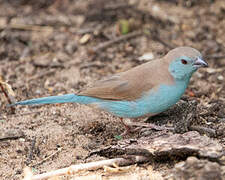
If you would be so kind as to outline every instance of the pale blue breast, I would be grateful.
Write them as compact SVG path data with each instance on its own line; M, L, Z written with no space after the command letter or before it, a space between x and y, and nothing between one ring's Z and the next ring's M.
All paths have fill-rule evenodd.
M151 91L141 98L136 100L137 101L105 101L97 102L98 106L103 109L110 112L115 115L122 117L131 118L135 118L147 115L148 114L157 114L166 110L171 106L175 104L180 98L184 92L188 84L189 80L187 81L177 81L175 84L171 85L160 85L160 87L155 91Z

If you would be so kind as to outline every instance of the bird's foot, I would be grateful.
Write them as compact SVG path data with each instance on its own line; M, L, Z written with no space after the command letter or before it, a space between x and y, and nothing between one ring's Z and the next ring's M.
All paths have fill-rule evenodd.
M126 129L120 136L125 136L125 135L140 131L153 130L161 131L166 130L174 130L174 128L173 127L159 126L154 124L148 123L131 122L125 123L127 122L124 122L122 118L120 119L122 123Z
M144 123L132 122L128 124L131 125L129 126L140 128L140 129L142 128L146 128L148 129L160 131L165 130L174 130L174 129L173 127L159 126L154 124L148 123Z

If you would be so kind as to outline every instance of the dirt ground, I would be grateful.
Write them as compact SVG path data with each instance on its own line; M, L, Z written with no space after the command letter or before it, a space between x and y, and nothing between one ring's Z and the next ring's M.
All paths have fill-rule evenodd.
M57 95L78 92L95 81L103 77L129 69L147 61L140 58L143 54L150 53L151 58L157 58L162 56L171 49L178 46L191 46L202 52L204 58L209 64L209 68L201 69L195 73L185 94L182 98L182 102L195 102L194 118L193 125L205 127L211 130L212 134L202 133L219 142L225 148L225 34L225 4L223 0L173 0L169 1L163 0L111 0L107 1L101 0L55 0L43 1L28 0L16 1L10 0L6 1L0 0L0 79L10 85L14 91L16 100L21 100L52 95ZM2 90L0 90L0 179L21 179L25 165L31 167L34 174L41 173L75 164L105 159L104 157L96 156L86 159L89 153L97 149L116 144L119 140L114 137L125 131L118 118L84 105L74 104L63 104L27 107L16 107L15 112L7 106L8 102ZM157 162L150 164L143 164L133 168L133 172L125 177L132 179L142 178L150 179L149 168L159 173L160 179L170 171L179 160L171 162ZM178 128L183 115L177 104L162 116L160 115L149 120L153 123L160 124L171 124L181 132L186 131ZM109 46L102 47L103 43L116 39L121 36L125 36L134 33L133 37L113 43ZM89 174L91 179L95 174L101 175L104 171L98 170ZM124 138L139 138L141 134L133 134ZM113 179L117 175L108 177Z

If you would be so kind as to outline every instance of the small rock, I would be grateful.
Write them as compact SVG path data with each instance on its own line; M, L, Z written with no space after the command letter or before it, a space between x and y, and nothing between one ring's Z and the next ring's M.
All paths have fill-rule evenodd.
M223 81L224 79L225 78L221 75L220 74L217 78L218 80Z
M81 43L79 44L85 44L91 39L91 35L90 34L86 34L82 36L79 42Z
M207 68L206 70L209 74L213 74L213 73L217 72L217 70L213 68Z
M7 25L7 19L4 17L0 17L0 26L2 27L6 27Z
M39 89L38 88L35 92L35 94L41 94L41 90Z
M172 171L172 176L170 173L170 177L166 177L165 179L176 180L181 180L179 179L187 180L191 179L200 180L222 180L224 176L223 175L225 171L225 168L224 168L217 163L215 162L211 162L207 160L200 160L195 157L188 157L188 159L187 160L183 162L177 163Z
M147 60L148 61L154 59L154 56L152 52L148 52L150 53L146 53L139 57L138 60L140 61Z
M21 142L25 142L25 139L23 138L19 138L20 143Z

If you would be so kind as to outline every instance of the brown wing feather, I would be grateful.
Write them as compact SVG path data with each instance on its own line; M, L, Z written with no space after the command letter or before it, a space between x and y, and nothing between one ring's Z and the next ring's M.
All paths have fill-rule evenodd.
M82 95L100 98L102 99L119 100L134 100L141 97L145 92L157 86L164 81L170 83L171 80L173 80L170 75L168 71L168 67L164 70L162 70L164 66L160 68L161 64L161 61L159 60L155 60L157 61L152 61L141 65L124 72L112 76L104 80L97 81L95 85L79 93L78 95ZM160 72L164 72L163 74ZM158 70L161 69L160 71Z
M79 93L79 95L83 95L87 96L96 97L104 99L111 99L115 100L124 99L126 95L125 93L130 90L128 86L128 81L126 80L121 79L121 77L117 75L108 78L104 80L97 81L95 85Z

